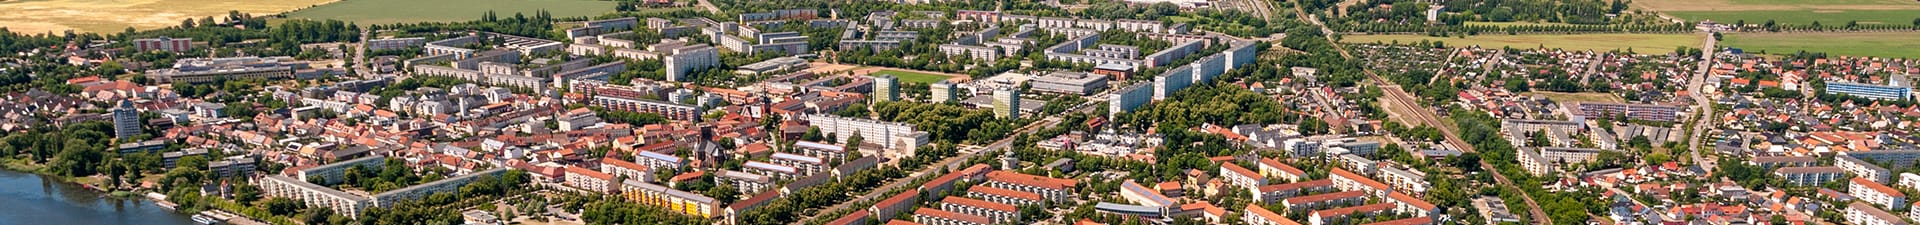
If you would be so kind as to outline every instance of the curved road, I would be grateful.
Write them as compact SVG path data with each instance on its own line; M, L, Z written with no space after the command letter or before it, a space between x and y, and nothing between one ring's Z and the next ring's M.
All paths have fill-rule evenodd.
M1711 172L1717 168L1717 162L1704 159L1701 152L1714 149L1714 148L1703 145L1702 138L1713 123L1714 113L1713 100L1704 86L1705 78L1716 60L1714 56L1716 41L1712 32L1706 35L1702 51L1705 53L1694 76L1690 79L1689 90L1695 101L1697 107L1701 112L1695 122L1689 141L1690 154L1693 162L1704 170Z

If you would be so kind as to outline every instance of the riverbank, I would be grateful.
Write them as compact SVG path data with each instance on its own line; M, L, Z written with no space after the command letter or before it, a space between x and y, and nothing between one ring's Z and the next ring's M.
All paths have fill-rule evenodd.
M179 225L194 224L188 214L180 214L156 205L153 201L138 197L127 198L115 197L109 193L84 188L80 185L57 176L14 170L18 166L8 165L6 170L0 170L0 205L17 205L34 207L15 207L8 210L0 210L0 221L32 221L36 224L132 224Z
M39 175L45 178L54 179L64 183L78 185L88 190L103 194L108 194L115 197L127 198L134 197L138 197L138 193L128 192L125 194L119 194L115 192L127 192L125 191L105 190L105 180L94 177L69 177L57 175L47 171L44 165L32 163L30 160L10 159L0 159L0 168L9 171L34 174Z

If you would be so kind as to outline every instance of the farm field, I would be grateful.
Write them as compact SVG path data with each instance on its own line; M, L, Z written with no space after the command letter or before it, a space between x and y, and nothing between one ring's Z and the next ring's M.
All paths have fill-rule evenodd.
M1785 24L1810 24L1816 21L1828 26L1844 25L1849 21L1856 21L1861 24L1909 24L1915 19L1920 17L1920 9L1900 10L1773 10L1751 11L1684 11L1666 12L1670 15L1691 21L1713 20L1717 22L1730 23L1743 20L1748 24L1760 24L1770 20Z
M0 1L0 27L5 27L14 32L31 33L62 32L69 29L78 32L119 32L129 27L140 29L150 29L181 25L182 20L212 16L223 18L231 11L235 10L260 16L264 16L336 1L332 0L30 0L26 1Z
M616 3L612 1L578 0L351 0L286 13L288 18L321 20L332 19L352 22L360 25L427 22L443 22L476 20L489 10L494 11L501 17L510 17L516 13L522 13L530 16L543 8L555 17L593 16L613 11Z
M1669 12L1708 11L1730 12L1749 11L1802 11L1825 10L1913 10L1920 9L1920 2L1905 0L1641 0L1632 2L1632 8L1652 11Z
M892 75L900 78L901 82L927 84L949 79L953 76L930 73L888 69L882 69L874 72L868 75L876 76L885 75Z
M1632 8L1659 12L1690 21L1712 20L1727 23L1743 20L1750 24L1758 24L1770 19L1779 23L1794 24L1809 24L1814 21L1819 21L1824 25L1839 25L1851 21L1857 21L1863 24L1907 24L1920 15L1920 1L1902 0L1641 0L1632 2Z
M1920 34L1907 32L1858 32L1856 33L1734 33L1724 34L1721 46L1725 47L1740 48L1749 53L1763 52L1774 54L1789 54L1804 50L1811 52L1825 52L1831 55L1866 56L1920 58L1920 43Z
M1439 41L1453 47L1477 45L1486 48L1497 48L1501 47L1526 48L1544 47L1572 50L1589 50L1602 51L1631 49L1643 53L1667 52L1680 46L1698 47L1702 45L1704 36L1688 34L1582 34L1578 35L1479 35L1462 38L1454 37L1433 37L1422 35L1347 35L1342 37L1341 42L1348 43L1390 43L1396 41L1403 43L1410 43L1422 40Z

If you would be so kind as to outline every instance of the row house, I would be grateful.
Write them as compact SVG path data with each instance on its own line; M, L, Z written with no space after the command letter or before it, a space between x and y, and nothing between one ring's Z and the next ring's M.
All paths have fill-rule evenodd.
M991 224L998 224L1014 222L1020 217L1019 210L1016 206L976 199L955 196L943 198L940 209L947 211L984 217L989 219Z
M1053 178L1049 177L1025 174L1007 171L994 171L986 173L987 181L986 186L1037 194L1043 197L1050 202L1065 202L1074 191L1077 181L1070 179Z
M1267 182L1266 177L1258 173L1232 163L1223 163L1220 167L1220 178L1225 180L1228 184L1248 189L1256 189L1260 186L1264 186Z
M1263 158L1259 160L1259 174L1264 177L1270 177L1277 178L1281 181L1288 182L1297 182L1307 178L1305 171L1271 158Z
M1291 183L1262 186L1254 190L1253 197L1259 199L1261 203L1268 204L1280 201L1283 198L1288 198L1297 196L1307 193L1313 193L1329 191L1334 189L1333 181L1327 179Z
M966 196L970 198L980 199L992 202L1014 205L1040 205L1046 202L1045 198L1038 194L995 187L984 185L970 187Z

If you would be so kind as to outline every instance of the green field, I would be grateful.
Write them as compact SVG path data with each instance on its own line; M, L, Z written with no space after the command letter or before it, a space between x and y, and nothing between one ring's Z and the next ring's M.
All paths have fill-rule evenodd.
M613 11L616 1L578 0L348 0L285 13L290 18L323 20L332 19L354 22L361 25L424 22L440 22L467 21L479 19L486 11L494 11L502 18L510 17L516 13L523 13L530 16L541 9L546 10L556 17L594 16Z
M875 76L884 75L892 75L900 78L901 81L911 83L918 83L927 84L949 79L953 77L944 75L900 70L881 70L870 74Z
M1653 53L1670 52L1678 46L1687 46L1697 48L1703 44L1704 36L1688 34L1581 34L1577 35L1481 35L1462 38L1454 37L1433 37L1421 35L1345 35L1340 41L1344 43L1390 43L1396 41L1403 44L1416 42L1423 40L1440 41L1450 47L1463 47L1477 45L1484 48L1497 48L1501 47L1528 48L1543 47L1573 50L1590 50L1603 51L1632 49L1639 53Z
M1721 47L1740 48L1749 53L1757 53L1762 51L1772 54L1789 54L1803 50L1811 52L1824 52L1831 55L1920 58L1920 33L1896 32L1862 32L1860 33L1734 33L1724 34Z
M1758 11L1682 11L1668 12L1668 14L1691 21L1711 20L1726 23L1732 23L1743 20L1748 24L1760 24L1771 19L1778 23L1791 24L1810 24L1817 21L1826 26L1838 26L1843 25L1850 21L1857 21L1861 24L1909 24L1915 19L1920 17L1920 10L1762 10Z

